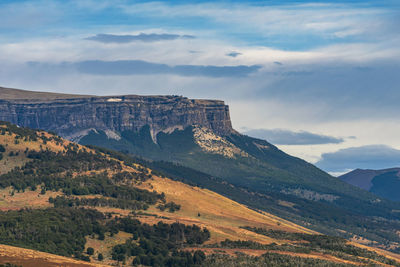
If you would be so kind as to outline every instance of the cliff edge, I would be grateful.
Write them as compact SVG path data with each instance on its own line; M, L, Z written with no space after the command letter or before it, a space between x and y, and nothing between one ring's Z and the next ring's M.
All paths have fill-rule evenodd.
M158 132L171 132L177 129L183 129L192 125L197 125L208 128L219 135L227 135L233 132L229 114L229 108L223 101L215 100L204 100L190 99L180 96L141 96L137 95L105 96L74 95L27 91L0 87L0 120L11 122L18 125L36 129L42 129L56 132L62 136L72 140L78 140L92 130L102 130L118 139L118 133L127 130L139 131L143 127L148 125L154 140Z

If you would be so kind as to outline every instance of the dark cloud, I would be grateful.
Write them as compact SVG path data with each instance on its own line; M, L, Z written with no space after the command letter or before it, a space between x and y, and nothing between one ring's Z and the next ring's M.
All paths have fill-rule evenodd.
M231 52L226 54L226 56L232 57L236 57L240 55L242 55L242 53L233 51Z
M148 42L153 42L166 40L187 39L192 39L196 36L188 35L166 34L157 34L153 33L149 34L141 33L137 35L124 35L102 34L97 34L97 35L86 38L84 39L89 40L96 41L104 43L127 43L139 41Z
M274 65L279 65L279 66L283 65L283 63L276 61L272 63L276 64Z
M341 143L344 141L343 139L325 135L316 134L304 131L298 132L294 132L289 130L279 129L252 129L244 131L244 133L251 136L259 138L264 139L274 144L281 145L307 145Z
M56 64L51 64L36 62L29 62L27 65L47 71L51 70L52 72L57 71L67 72L70 71L77 71L81 73L96 75L144 75L167 74L173 74L183 76L192 76L221 77L245 77L259 70L261 66L255 65L247 66L245 65L229 66L197 65L178 65L174 66L138 60L100 61L102 60L89 60L91 61L67 62Z
M317 166L326 171L333 172L343 172L352 169L360 168L361 169L382 169L394 167L400 167L400 150L384 145L367 145L369 146L353 147L339 150L336 152L323 154L321 160L316 163Z

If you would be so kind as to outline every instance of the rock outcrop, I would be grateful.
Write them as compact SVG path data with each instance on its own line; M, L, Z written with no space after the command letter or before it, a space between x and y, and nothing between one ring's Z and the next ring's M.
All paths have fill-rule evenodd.
M153 138L159 131L170 132L176 129L182 129L192 125L197 125L208 128L218 135L227 135L233 132L230 119L228 106L223 101L213 100L195 100L180 96L140 96L136 95L114 96L86 96L38 93L4 88L0 88L0 120L7 121L22 126L56 132L61 135L70 139L78 138L93 129L111 132L121 132L125 130L139 131L145 125L149 125Z

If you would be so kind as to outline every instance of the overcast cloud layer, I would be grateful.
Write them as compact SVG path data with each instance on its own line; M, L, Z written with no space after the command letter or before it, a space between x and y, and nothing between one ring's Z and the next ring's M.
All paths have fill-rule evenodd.
M344 149L384 144L387 148L400 149L399 89L400 79L400 8L398 1L270 1L195 1L160 1L156 2L140 1L83 0L79 1L6 1L0 1L0 61L0 86L57 92L108 95L131 94L175 94L195 98L219 98L229 103L234 127L264 138L276 144L285 151L315 163L329 171L358 168L361 163L353 160L343 161L342 167L332 167L339 157L345 158ZM395 164L398 158L391 153L386 161ZM255 129L286 129L260 131Z

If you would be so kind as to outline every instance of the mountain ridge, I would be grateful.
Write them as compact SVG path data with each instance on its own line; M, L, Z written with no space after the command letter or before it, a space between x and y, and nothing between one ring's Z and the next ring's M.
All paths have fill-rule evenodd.
M230 119L229 108L223 101L219 100L190 99L180 96L144 96L134 95L112 96L89 96L67 95L50 93L43 93L27 91L24 97L24 91L13 89L0 88L0 120L7 121L23 126L38 129L43 129L56 132L65 138L77 141L93 129L109 132L111 136L118 138L118 132L126 130L138 131L147 124L150 128L152 138L155 142L158 132L171 132L176 129L183 129L191 125L198 125L206 127L221 135L226 135L234 131ZM51 96L46 98L47 94Z
M381 169L377 170L371 169L356 169L338 177L340 179L348 183L366 190L374 193L382 197L392 200L396 201L400 201L400 197L398 194L400 187L400 167L395 167L393 168Z

